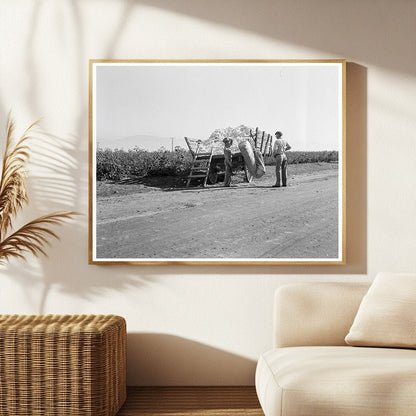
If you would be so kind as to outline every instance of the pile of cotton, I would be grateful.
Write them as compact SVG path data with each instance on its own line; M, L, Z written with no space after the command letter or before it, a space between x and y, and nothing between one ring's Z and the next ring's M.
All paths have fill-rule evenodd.
M244 125L241 125L234 128L230 127L225 128L221 129L217 129L211 133L210 137L206 140L202 141L202 146L209 151L212 146L213 150L213 154L222 154L224 146L223 139L227 137L232 139L233 141L231 148L232 153L236 153L240 151L238 147L239 143L249 140L253 146L254 143L250 137L250 129L253 133L256 130L251 128Z

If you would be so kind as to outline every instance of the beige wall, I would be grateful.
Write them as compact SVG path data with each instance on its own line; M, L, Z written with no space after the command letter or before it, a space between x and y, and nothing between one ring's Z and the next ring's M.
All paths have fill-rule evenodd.
M271 347L272 294L280 284L304 281L370 281L378 271L414 271L416 267L416 71L416 2L411 0L294 0L271 1L205 0L100 0L1 0L0 7L0 125L4 126L8 111L12 109L20 131L37 118L44 117L41 124L45 133L32 145L32 162L30 172L30 204L22 221L56 209L75 209L85 214L74 223L59 230L62 239L49 250L49 259L29 259L28 263L13 261L9 266L1 268L0 313L115 313L126 317L128 324L128 384L252 384L255 361L261 352ZM347 202L348 262L347 266L269 267L187 267L91 266L87 265L88 197L88 62L89 58L344 58L348 60L347 156L348 162Z

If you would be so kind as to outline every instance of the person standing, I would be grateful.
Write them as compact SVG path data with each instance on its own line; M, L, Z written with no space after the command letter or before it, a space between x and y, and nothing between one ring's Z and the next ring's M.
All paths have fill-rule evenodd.
M276 139L273 148L273 155L276 160L276 183L272 187L280 187L281 185L280 183L282 178L282 186L285 187L287 186L287 157L285 152L291 149L291 147L282 137L282 132L278 131L275 133Z
M232 170L232 155L231 150L230 148L233 142L233 140L229 138L225 138L223 139L224 147L224 158L225 170L224 187L230 187L231 182Z

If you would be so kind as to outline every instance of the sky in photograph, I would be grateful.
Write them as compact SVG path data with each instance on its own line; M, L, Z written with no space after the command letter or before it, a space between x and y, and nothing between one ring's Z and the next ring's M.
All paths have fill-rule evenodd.
M272 134L279 129L294 150L339 150L340 136L340 65L304 64L289 65L277 64L245 65L229 64L201 65L179 64L147 65L141 64L127 65L101 64L96 66L95 102L96 106L96 142L103 147L119 142L123 148L138 146L151 151L163 146L168 148L172 145L186 147L184 136L206 140L215 129L244 125L262 130Z

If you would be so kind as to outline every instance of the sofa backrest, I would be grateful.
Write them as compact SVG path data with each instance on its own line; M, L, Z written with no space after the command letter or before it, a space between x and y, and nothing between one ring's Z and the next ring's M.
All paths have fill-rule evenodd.
M323 346L327 345L336 346L346 345L344 339L351 326L361 301L370 286L365 283L331 283L305 283L281 286L275 293L274 314L274 347L309 346Z

